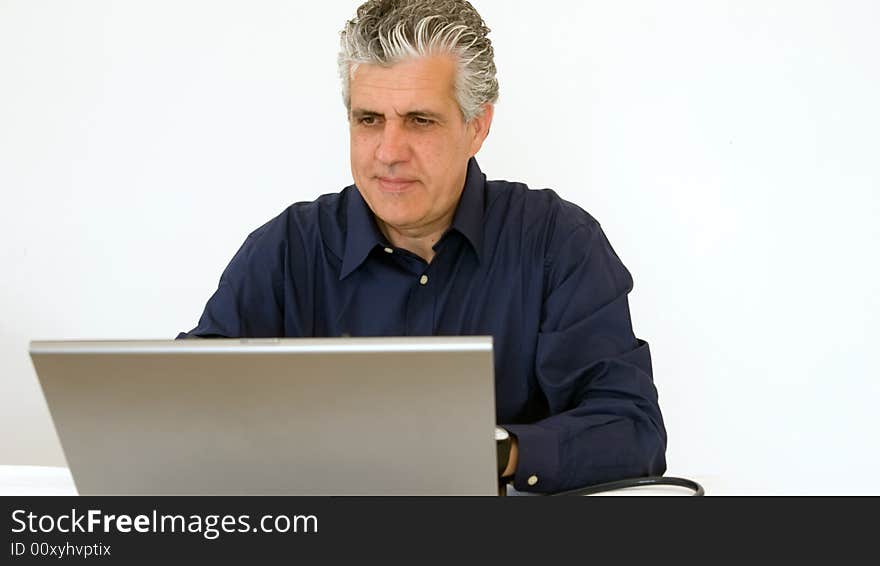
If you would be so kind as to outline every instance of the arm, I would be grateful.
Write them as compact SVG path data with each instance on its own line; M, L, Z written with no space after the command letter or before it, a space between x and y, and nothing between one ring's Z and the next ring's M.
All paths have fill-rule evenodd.
M514 487L524 491L554 492L622 478L662 474L665 470L666 434L654 386L648 345L633 335L627 298L633 281L595 221L588 217L573 227L560 221L549 244L545 273L545 295L535 365L536 378L548 405L550 416L533 424L502 424L517 438Z
M277 337L283 335L283 267L286 245L281 236L279 223L277 218L250 234L222 274L217 289L208 301L201 316L197 327L187 333L180 332L176 339L206 337Z

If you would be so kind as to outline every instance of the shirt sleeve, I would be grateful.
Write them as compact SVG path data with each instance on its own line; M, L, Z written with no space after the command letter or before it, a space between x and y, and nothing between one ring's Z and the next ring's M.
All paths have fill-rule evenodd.
M513 486L519 491L557 492L607 481L650 475L662 475L665 471L666 433L654 385L648 344L634 336L627 297L632 288L631 276L614 251L597 222L581 211L588 219L573 228L558 226L552 235L545 264L545 292L535 365L536 378L549 407L549 417L532 424L503 424L517 439L520 451Z
M278 337L283 335L283 276L286 241L277 236L279 223L276 219L250 234L222 274L217 288L207 303L196 327L188 332L180 332L176 339L219 337Z

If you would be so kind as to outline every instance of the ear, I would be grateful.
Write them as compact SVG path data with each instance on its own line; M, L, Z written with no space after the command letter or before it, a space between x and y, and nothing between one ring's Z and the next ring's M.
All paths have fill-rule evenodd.
M485 103L482 108L482 112L473 118L468 124L469 135L472 135L470 156L472 157L477 154L489 133L494 113L494 105L490 103Z

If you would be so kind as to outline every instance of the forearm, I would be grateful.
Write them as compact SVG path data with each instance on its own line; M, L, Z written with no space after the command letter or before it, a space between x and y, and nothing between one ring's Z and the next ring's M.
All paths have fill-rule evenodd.
M580 398L572 400L568 408L534 423L522 424L502 424L517 440L517 455L514 484L517 489L545 492L560 491L609 480L648 475L659 475L665 471L666 433L655 390L650 375L650 356L647 344L640 341L636 348L616 358L603 361L600 369L586 368L571 377L572 382L582 381Z
M514 475L514 485L519 491L557 492L611 480L650 475L661 475L665 470L665 432L642 419L565 414L552 417L538 423L521 425L505 425L517 439L516 459L512 458L505 473Z

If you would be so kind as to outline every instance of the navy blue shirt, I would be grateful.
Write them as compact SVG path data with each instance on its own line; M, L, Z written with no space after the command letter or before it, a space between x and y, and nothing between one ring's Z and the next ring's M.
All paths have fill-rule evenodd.
M653 381L648 344L633 335L627 297L633 281L593 217L549 190L531 190L523 184L488 180L471 158L464 188L451 226L434 247L435 255L430 264L411 252L390 245L377 226L373 214L354 185L307 203L297 203L249 235L225 271L196 328L177 337L287 337L492 335L494 343L497 421L517 437L520 453L513 487L523 491L554 492L608 480L664 473L666 434Z

